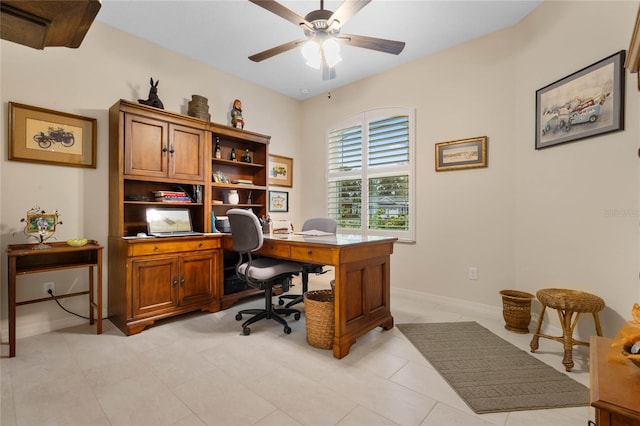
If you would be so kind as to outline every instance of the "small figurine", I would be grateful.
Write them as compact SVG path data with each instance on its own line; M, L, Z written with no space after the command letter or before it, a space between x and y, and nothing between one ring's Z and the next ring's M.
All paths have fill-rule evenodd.
M157 87L160 80L156 81L155 86L152 78L150 78L150 84L151 86L147 100L140 99L137 101L141 104L150 106L161 109L164 109L163 103L159 98L157 94Z
M233 127L243 129L244 123L242 116L242 107L240 99L235 99L233 103L233 107L231 111L231 123Z
M215 158L217 159L221 159L221 150L219 141L219 137L216 137L215 152Z
M235 147L233 147L230 153L229 160L233 161L237 161Z
M246 149L241 158L241 161L247 163L251 163L251 156L249 150L250 149Z

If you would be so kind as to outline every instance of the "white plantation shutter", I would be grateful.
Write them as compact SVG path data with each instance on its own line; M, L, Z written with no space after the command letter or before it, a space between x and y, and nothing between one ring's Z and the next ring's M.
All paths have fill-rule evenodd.
M340 232L370 235L390 235L406 241L414 241L414 220L415 214L413 206L415 147L413 125L414 115L412 110L407 108L388 108L369 111L347 120L328 132L328 162L327 166L328 174L328 215L337 220Z

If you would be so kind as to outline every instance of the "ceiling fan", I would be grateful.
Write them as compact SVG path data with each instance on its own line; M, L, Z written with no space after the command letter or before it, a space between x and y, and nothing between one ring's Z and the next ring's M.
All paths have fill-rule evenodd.
M302 28L306 38L288 42L283 44L250 56L249 59L255 62L259 62L303 45L302 53L307 60L307 64L316 68L322 67L323 80L330 80L336 77L334 65L340 60L338 43L397 55L402 52L405 45L404 42L350 34L341 34L341 27L360 10L372 0L345 0L335 12L324 9L324 0L320 0L320 9L312 11L303 18L297 14L274 0L248 0L269 11Z

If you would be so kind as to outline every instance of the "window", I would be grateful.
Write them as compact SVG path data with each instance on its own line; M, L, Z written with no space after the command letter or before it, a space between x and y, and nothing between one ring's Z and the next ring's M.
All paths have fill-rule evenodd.
M396 236L399 240L414 241L414 170L415 166L414 117L413 110L406 108L384 108L365 112L344 121L328 132L328 215L337 220L340 232L368 235Z

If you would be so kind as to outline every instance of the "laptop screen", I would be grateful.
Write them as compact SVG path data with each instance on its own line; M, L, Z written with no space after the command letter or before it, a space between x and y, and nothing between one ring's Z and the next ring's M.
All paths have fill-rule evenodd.
M192 224L189 209L174 209L148 208L146 211L146 216L148 231L149 235L157 234L181 232L188 232L192 231Z

